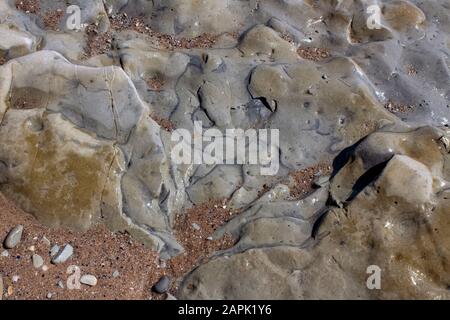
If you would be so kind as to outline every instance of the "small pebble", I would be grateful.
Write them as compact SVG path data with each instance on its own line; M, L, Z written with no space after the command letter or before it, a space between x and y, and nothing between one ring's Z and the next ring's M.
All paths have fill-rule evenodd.
M50 250L50 256L52 257L56 255L57 255L60 250L60 247L58 245L54 245Z
M9 256L9 252L6 250L4 250L1 254L2 257L8 257Z
M73 247L69 244L67 244L62 251L58 254L52 259L52 263L57 264L61 264L66 262L73 254Z
M60 280L57 284L58 287L62 289L64 289L64 285L63 281Z
M49 269L47 265L43 265L42 268L42 270L45 272L49 270L47 269Z
M192 225L193 229L198 231L199 229L200 231L200 226L196 223L192 223Z
M16 283L19 281L20 277L18 275L14 275L12 278L12 280L15 284Z
M29 247L28 250L32 252L36 251L35 250L35 246L33 245Z
M42 267L44 263L44 262L43 258L39 255L35 254L34 253L32 257L33 267L37 269Z
M50 240L44 236L42 238L42 244L43 242L46 246L50 246L51 244Z
M118 270L115 270L112 275L113 277L114 278L115 278L119 277L120 274Z
M170 279L166 276L162 276L159 281L154 285L153 290L158 293L162 294L167 292L169 288L170 284Z
M47 298L50 299L51 299L53 295L51 295L53 294L49 292L47 295Z
M81 283L92 287L97 285L97 278L95 276L91 275L83 275L80 280Z
M23 226L21 225L17 225L19 226L14 227L8 234L5 240L4 244L6 249L11 249L15 247L20 243L22 236L23 230Z

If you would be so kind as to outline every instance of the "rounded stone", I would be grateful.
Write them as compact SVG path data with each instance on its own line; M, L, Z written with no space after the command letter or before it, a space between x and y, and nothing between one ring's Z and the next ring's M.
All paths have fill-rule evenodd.
M23 226L21 225L19 225L15 227L10 231L5 240L4 245L7 249L11 249L16 247L20 242L22 237L23 231Z
M92 287L97 285L97 278L95 276L91 275L83 275L80 280L81 283Z
M34 253L32 257L33 267L37 269L42 267L44 263L44 262L43 258L39 255L35 254Z
M170 281L169 277L165 276L162 276L159 281L154 285L153 290L158 293L162 294L167 292L168 290L170 285Z

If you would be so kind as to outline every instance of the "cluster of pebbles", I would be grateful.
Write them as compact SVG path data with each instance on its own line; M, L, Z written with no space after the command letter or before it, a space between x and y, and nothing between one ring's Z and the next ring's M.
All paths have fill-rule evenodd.
M49 257L44 258L36 252L35 246L30 246L28 250L31 256L29 257L30 265L36 269L40 269L44 272L50 268L45 264L45 260L50 260L52 264L65 264L70 259L73 254L74 248L68 243L61 248L55 243L52 247L50 240L43 236L40 241L49 249L47 253ZM10 230L3 242L3 245L5 249L1 254L1 258L7 258L9 255L9 250L16 248L20 243L22 239L24 229L23 225L18 225ZM80 283L89 286L95 286L97 283L97 278L93 275L86 274L80 277ZM0 300L3 296L4 289L3 286L3 278L0 274ZM6 296L12 296L14 292L14 287L9 285L6 291ZM11 281L16 284L20 279L20 275L13 275ZM64 289L64 284L61 280L57 285ZM48 300L52 298L53 294L50 291L47 295ZM37 238L32 240L38 240Z

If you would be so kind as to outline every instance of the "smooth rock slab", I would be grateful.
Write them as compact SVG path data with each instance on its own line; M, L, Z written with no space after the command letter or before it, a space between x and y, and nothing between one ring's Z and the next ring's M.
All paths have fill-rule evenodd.
M16 247L20 242L22 237L23 230L23 226L21 225L17 225L19 226L14 227L9 233L6 238L4 244L7 249L11 249Z

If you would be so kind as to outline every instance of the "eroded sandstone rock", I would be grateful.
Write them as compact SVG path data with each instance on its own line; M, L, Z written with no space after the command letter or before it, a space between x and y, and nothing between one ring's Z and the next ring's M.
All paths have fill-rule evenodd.
M446 1L261 1L213 0L130 1L122 0L72 1L82 9L80 30L67 30L66 2L43 0L31 11L8 0L0 0L0 190L48 225L86 229L96 223L105 223L113 230L124 230L169 258L183 251L173 232L175 217L193 205L224 198L241 213L216 232L216 239L230 232L236 239L236 245L201 266L185 279L179 295L186 298L448 298L448 273L448 182L450 178L448 154L449 88L450 48L448 8ZM193 131L194 121L202 121L204 129L280 129L280 168L275 176L261 176L259 165L241 164L231 165L177 164L169 157L174 146L170 133L179 128ZM290 174L333 160L334 173L301 199L292 199L289 185ZM365 282L369 264L378 264L383 271L382 292L368 291ZM381 24L379 29L367 28L368 5L376 3L381 8Z
M317 240L303 249L288 247L290 241L280 241L279 247L254 249L238 253L240 241L235 248L200 267L187 277L180 292L181 297L196 299L241 299L245 298L264 299L270 298L283 299L403 299L407 298L444 299L450 298L448 291L449 274L448 265L449 231L449 185L444 178L448 176L448 171L432 171L449 160L449 153L438 141L430 137L445 137L449 133L433 128L420 128L407 133L381 132L374 133L356 147L348 158L347 166L363 167L359 177L353 184L353 195L342 208L330 207L315 233L310 233ZM379 169L377 174L371 173L370 161L376 158L366 156L380 149L383 145L370 143L384 135L389 136L388 142L401 141L397 148L388 149L391 154L384 167ZM370 290L366 284L368 267L375 265L381 269L381 290ZM337 187L344 175L349 175L345 181L354 181L355 172L341 167L331 184L331 190ZM285 230L272 226L264 232L269 235L278 230L277 237L283 237ZM409 156L403 155L405 145L415 143L414 153ZM258 244L259 228L254 226L248 232L253 235L254 244ZM248 242L249 235L245 234L241 238L244 243ZM419 138L428 140L429 144L421 144ZM436 151L426 153L428 149Z

